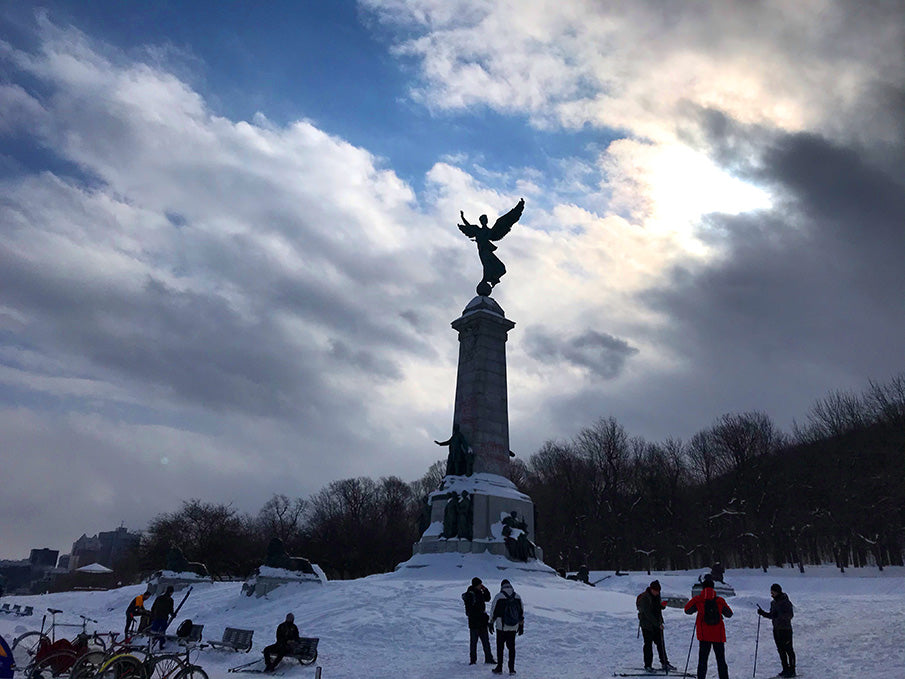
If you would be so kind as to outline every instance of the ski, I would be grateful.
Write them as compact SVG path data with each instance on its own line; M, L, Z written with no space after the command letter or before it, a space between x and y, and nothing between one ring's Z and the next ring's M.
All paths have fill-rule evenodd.
M614 676L625 677L696 677L695 674L684 672L677 669L668 671L661 669L646 670L642 668L625 668L627 669L614 671Z
M258 659L249 663L228 669L227 671L231 673L251 673L264 674L272 676L282 676L285 672L285 668L282 669L278 667L273 671L269 672L264 669L264 659Z
M190 586L186 592L184 596L177 607L176 607L168 621L165 629L169 627L173 620L175 620L177 615L190 594L192 592L193 586Z

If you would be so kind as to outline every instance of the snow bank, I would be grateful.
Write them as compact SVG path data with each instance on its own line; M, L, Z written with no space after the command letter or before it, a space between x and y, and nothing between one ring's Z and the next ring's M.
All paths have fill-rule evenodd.
M654 577L662 583L664 596L687 596L700 572L591 573L596 588L561 579L547 572L522 572L510 562L487 555L433 555L431 565L349 581L330 581L321 587L288 584L260 599L241 595L241 583L197 584L179 616L205 625L204 638L219 639L226 625L255 629L254 649L249 656L205 649L198 659L213 679L232 677L225 670L260 655L261 648L273 642L275 629L289 611L294 613L302 635L320 637L318 664L323 667L323 679L460 679L492 676L485 665L468 666L466 621L460 595L476 575L496 594L501 578L509 578L524 600L526 613L525 635L517 639L517 676L527 678L602 679L619 667L640 665L642 644L638 638L634 598ZM793 569L772 568L767 572L730 569L725 578L739 594L728 601L736 613L727 623L727 659L732 677L751 677L757 627L756 604L768 605L770 583L779 582L795 604L795 641L799 671L805 678L847 678L857 676L886 679L905 678L905 568L853 569L843 574L830 567L808 569L804 575ZM101 620L99 628L122 630L126 604L144 588L139 585L106 592L75 592L27 597L4 597L3 602L31 604L38 613L51 606L68 612L57 621L77 622L79 613ZM679 609L664 611L666 648L674 665L684 668L694 622ZM767 620L761 622L757 677L769 677L780 669ZM29 619L0 615L0 633L11 643L14 636L41 625L39 613ZM314 668L293 666L287 677L314 677ZM695 641L690 665L694 667L697 645ZM714 664L707 676L717 676Z

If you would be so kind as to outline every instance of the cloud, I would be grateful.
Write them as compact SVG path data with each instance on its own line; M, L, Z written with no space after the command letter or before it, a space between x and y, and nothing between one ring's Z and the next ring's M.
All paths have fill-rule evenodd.
M557 364L564 362L581 368L602 379L612 379L621 373L627 360L640 351L625 340L593 330L588 330L577 336L566 338L551 332L544 328L534 328L526 333L525 350L528 355L540 362Z

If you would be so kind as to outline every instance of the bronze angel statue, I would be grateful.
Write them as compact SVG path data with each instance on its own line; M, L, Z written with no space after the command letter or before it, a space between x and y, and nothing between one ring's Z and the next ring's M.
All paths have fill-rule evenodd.
M484 296L489 295L494 287L506 272L505 264L493 253L497 248L492 241L498 241L510 232L511 228L520 218L524 209L524 199L520 199L517 205L511 210L497 219L492 227L487 227L488 219L486 215L479 216L480 226L471 224L465 219L464 212L460 211L462 223L457 226L464 234L477 243L480 258L483 268L483 277L477 288L477 294Z

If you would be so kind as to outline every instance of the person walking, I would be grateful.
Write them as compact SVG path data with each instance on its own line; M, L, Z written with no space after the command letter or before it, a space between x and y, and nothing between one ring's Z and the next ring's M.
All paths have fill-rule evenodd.
M497 663L491 672L501 674L504 654L504 645L508 650L508 666L510 674L516 674L515 665L515 659L516 655L515 642L516 635L522 635L524 631L524 612L521 598L515 591L508 579L502 579L501 584L501 590L495 597L491 605L491 626L495 627L497 636Z
M773 637L782 665L781 677L796 677L796 658L793 646L793 633L791 620L794 614L794 608L788 596L776 582L770 588L771 601L769 611L765 611L758 605L757 611L760 616L771 619L773 627Z
M654 580L636 599L636 605L640 627L643 637L643 658L645 671L653 671L653 645L656 645L662 670L668 671L677 669L668 662L663 635L664 624L662 610L666 607L666 603L661 600L661 587L658 580Z
M161 649L164 647L166 630L174 614L174 602L172 596L174 590L174 586L168 586L164 594L157 596L152 605L150 615L150 632L153 640L158 641Z
M263 653L265 661L265 671L270 672L274 671L276 667L287 653L291 652L294 645L298 643L300 639L298 627L294 624L294 614L288 613L283 623L278 626L276 632L276 643L268 646L263 649Z
M126 610L126 619L124 631L124 638L127 639L131 637L136 617L139 619L137 626L136 632L143 629L142 619L149 615L148 611L144 607L144 602L150 599L152 593L149 586L144 593L133 598Z
M685 613L690 615L696 613L696 635L699 642L699 652L697 674L697 679L705 679L710 651L712 647L716 658L719 679L728 679L728 669L725 659L725 648L726 636L723 618L729 618L734 614L723 598L716 595L714 588L714 581L708 573L702 581L703 587L701 593L693 597L684 607Z
M485 609L485 605L491 598L490 592L482 583L480 578L475 577L462 597L465 607L470 635L469 650L470 664L477 664L477 641L481 640L486 664L495 663L489 641L489 617Z

